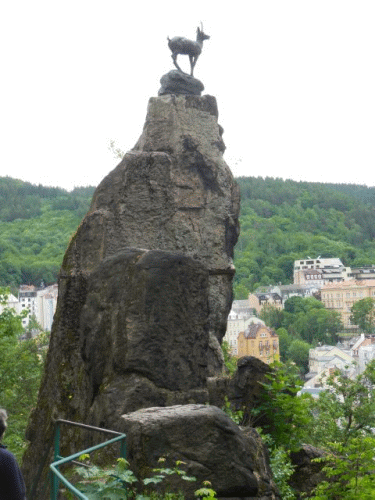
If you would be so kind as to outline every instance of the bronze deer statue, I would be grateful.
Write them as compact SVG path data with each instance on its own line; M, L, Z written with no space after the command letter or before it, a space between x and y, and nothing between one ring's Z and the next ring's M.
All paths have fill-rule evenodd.
M193 72L198 58L201 53L203 46L203 41L211 38L203 32L203 27L202 25L202 29L197 28L196 42L183 37L174 37L170 40L168 36L168 46L172 52L172 56L173 62L176 67L179 71L183 72L177 62L177 58L178 54L185 55L189 56L191 70L190 75L193 76Z

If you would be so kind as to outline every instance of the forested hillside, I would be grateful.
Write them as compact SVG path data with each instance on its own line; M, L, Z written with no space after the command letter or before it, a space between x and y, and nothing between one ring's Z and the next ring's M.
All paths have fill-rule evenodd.
M234 285L236 298L244 298L259 285L292 282L293 260L307 257L334 256L341 258L345 265L352 266L375 263L375 189L364 186L336 184L332 185L267 178L237 178L241 191L241 234L235 252L236 275ZM38 284L55 282L63 256L69 241L89 207L94 187L77 188L70 192L57 188L37 186L7 177L0 177L0 284L17 286L22 283Z
M19 284L48 284L56 282L57 274L65 251L69 241L89 207L95 187L77 188L70 192L57 188L52 188L34 185L7 177L0 177L0 285L9 285L16 288Z
M308 257L340 257L346 266L375 264L375 188L352 185L333 185L267 178L237 178L242 194L241 209L241 234L235 252L235 263L236 267L235 288L236 298L245 298L248 292L260 285L292 282L294 260Z

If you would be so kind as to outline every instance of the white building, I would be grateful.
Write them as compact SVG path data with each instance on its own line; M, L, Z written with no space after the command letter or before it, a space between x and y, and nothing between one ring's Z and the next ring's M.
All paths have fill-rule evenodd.
M371 361L375 359L375 344L370 345L362 346L361 346L358 351L358 360L359 372L362 373L366 368L367 364Z
M315 259L308 258L306 259L294 261L294 284L301 284L314 283L320 287L327 283L340 282L348 279L348 275L351 273L351 269L344 266L342 262L339 258L323 258L319 257Z
M41 326L43 330L47 331L51 331L53 320L54 314L56 309L58 292L58 284L53 285L49 286L44 289L37 292L37 321Z
M249 306L249 302L246 300L238 300L232 302L232 308L229 314L227 322L227 328L226 333L223 340L227 342L230 348L233 355L237 355L238 338L238 334L246 328L251 321L253 317L253 310Z
M358 368L353 357L350 353L350 351L344 350L336 346L328 346L324 345L309 350L309 372L306 376L307 381L305 383L301 393L307 392L311 394L315 397L318 397L319 392L328 388L326 381L329 376L333 374L335 370L340 370L341 373L345 373L346 376L353 379L358 374Z
M20 312L20 305L18 300L14 295L10 293L7 298L6 305L4 306L0 304L0 314L3 312L4 308L10 308L15 310L17 314Z
M54 284L38 291L35 286L29 285L21 285L19 291L19 311L28 310L28 314L22 321L24 328L26 328L29 324L31 316L35 316L36 320L43 330L50 331L52 326L53 318L56 309L58 290L58 285Z
M28 312L27 316L22 320L22 324L24 328L28 327L31 316L35 316L37 319L37 294L36 287L32 285L21 285L19 289L18 299L19 303L20 312L27 310Z
M365 370L367 364L373 359L375 359L375 335L366 335L363 333L358 337L356 338L354 343L351 348L351 353L356 362L358 366L358 372L361 373Z
M344 370L346 366L351 366L355 360L352 354L349 350L344 350L336 346L323 345L309 350L309 372L306 377L310 379L330 369L336 369Z

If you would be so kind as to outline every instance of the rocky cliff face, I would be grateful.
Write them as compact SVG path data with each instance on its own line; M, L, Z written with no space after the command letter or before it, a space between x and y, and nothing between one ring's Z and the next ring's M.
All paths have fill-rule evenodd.
M59 295L44 377L37 407L31 419L27 436L31 443L24 459L24 474L29 485L36 472L37 464L45 452L55 418L62 418L115 429L121 415L142 408L208 402L207 377L221 371L222 361L219 344L225 332L226 320L232 302L233 250L238 234L239 191L222 156L224 149L215 98L209 97L164 95L150 100L144 131L134 149L126 154L122 162L104 179L95 192L90 210L72 240L64 258L59 278ZM77 433L71 432L62 442L62 453L66 455L78 450L82 444Z
M102 181L94 195L90 212L85 218L64 259L62 275L74 273L91 272L99 262L125 248L131 247L179 252L191 257L207 269L209 274L209 322L211 353L209 361L210 374L220 371L222 361L217 347L225 333L227 316L232 302L233 249L238 237L239 192L231 173L222 156L225 148L217 120L218 116L216 100L212 97L166 95L150 99L144 130L134 149L127 154L117 168Z

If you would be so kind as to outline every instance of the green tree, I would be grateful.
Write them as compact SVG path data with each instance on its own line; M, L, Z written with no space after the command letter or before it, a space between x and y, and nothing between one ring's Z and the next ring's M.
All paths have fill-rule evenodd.
M285 363L287 360L287 352L290 345L293 341L293 337L289 334L286 328L280 327L282 328L277 329L276 332L279 338L279 342L280 360Z
M346 445L352 438L364 435L372 435L375 424L375 359L367 365L365 371L359 375L353 380L344 373L337 370L326 378L325 382L329 389L321 392L318 399L314 405L315 424L311 430L311 435L317 444L324 445L329 441Z
M284 311L292 314L295 314L299 312L305 312L305 303L303 298L299 296L292 296L286 300L284 304Z
M305 439L309 428L312 422L312 418L310 410L311 402L311 398L308 394L297 395L303 385L303 383L299 376L299 369L292 363L285 364L278 362L271 363L272 372L266 375L267 382L262 384L264 389L261 402L257 407L253 409L253 425L263 421L262 431L272 437L275 447L282 447L288 450L294 450L299 448L301 444Z
M9 293L9 289L0 288L0 302L3 308L0 317L0 407L6 408L10 417L11 424L8 428L4 441L19 460L26 445L24 435L28 418L32 408L35 404L40 381L43 361L42 349L49 340L44 337L42 342L39 338L24 341L20 341L20 336L23 332L22 323L23 315L18 315L11 309L6 306L6 300Z
M283 314L282 310L272 305L265 305L262 309L260 315L260 319L262 319L268 327L275 329L282 327Z
M375 327L375 299L369 297L358 301L354 303L351 309L351 315L350 319L353 324L358 325L360 329L364 332L369 333L374 333Z
M233 288L234 288L234 299L237 300L244 300L248 299L249 295L249 291L246 287L246 286L241 283L237 284L235 284Z
M341 317L336 311L328 310L320 303L319 308L312 307L305 312L300 312L292 318L292 323L288 326L288 330L297 333L304 340L310 344L321 342L334 344L333 343L337 342L337 332L339 332L342 327ZM309 305L313 304L311 301Z
M309 351L312 345L302 340L294 339L289 346L287 352L287 358L292 361L300 368L302 373L306 373L308 371L309 355Z
M227 341L223 341L221 345L222 350L224 359L224 363L227 371L228 371L229 375L233 375L237 368L237 360L233 355L232 357L231 352L229 344Z
M327 480L320 482L313 492L313 496L309 497L312 500L373 500L375 496L374 455L375 441L375 437L371 436L354 438L345 445L334 443L330 444L332 451L328 455L321 459L315 460L324 463L323 472L327 475Z

